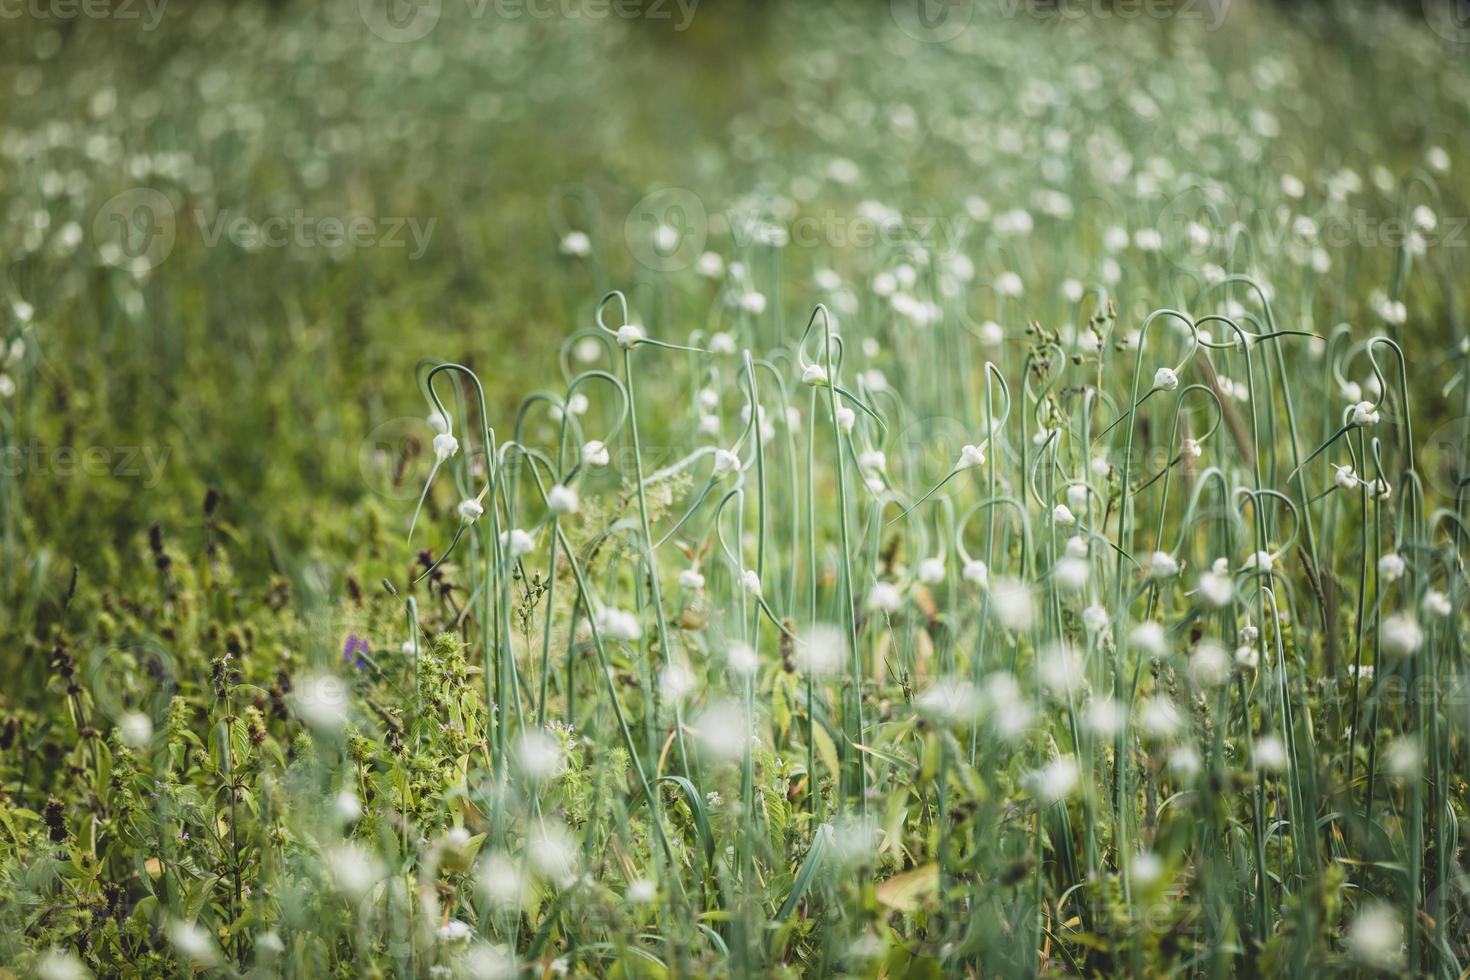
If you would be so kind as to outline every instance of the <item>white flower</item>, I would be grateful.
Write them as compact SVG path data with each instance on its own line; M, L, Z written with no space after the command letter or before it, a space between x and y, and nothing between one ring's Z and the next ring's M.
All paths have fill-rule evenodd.
M739 306L746 312L752 315L759 315L765 311L768 302L765 295L757 291L750 290L739 296Z
M613 607L604 607L597 613L597 624L599 632L614 640L629 642L637 641L642 635L641 626L635 614Z
M351 822L360 818L363 813L362 805L357 795L350 790L345 789L338 792L333 799L333 809L338 819L344 822Z
M1255 768L1265 771L1279 772L1285 770L1288 765L1288 759L1286 747L1280 738L1273 734L1266 734L1255 743L1253 761Z
M1166 391L1172 391L1178 388L1180 381L1176 372L1172 369L1165 367L1160 367L1155 373L1152 387Z
M153 734L153 725L149 717L139 712L131 712L124 715L118 722L119 735L123 743L133 748L146 748L150 742Z
M1031 772L1026 779L1033 794L1043 802L1052 803L1060 802L1073 792L1079 780L1080 771L1075 759L1070 756L1063 756L1055 759L1042 768Z
M724 270L724 263L722 258L718 253L706 251L702 254L696 262L695 267L696 272L702 276L713 279L721 276Z
M1176 734L1183 724L1183 718L1174 703L1166 698L1146 698L1139 703L1137 722L1139 729L1149 735L1162 739L1169 738Z
M870 591L867 602L867 606L870 611L886 613L891 613L899 609L902 603L902 597L898 587L891 583L885 582L876 582Z
M36 977L40 980L86 980L93 975L74 953L60 948L54 948L41 955L36 964Z
M1180 572L1180 564L1171 554L1161 551L1155 551L1151 557L1150 572L1151 576L1156 579L1165 579L1174 577Z
M727 332L720 331L712 334L710 338L709 349L714 353L727 355L735 353L737 346L734 337Z
M1162 876L1164 869L1163 861L1154 853L1150 851L1143 851L1134 856L1129 868L1129 874L1132 881L1138 885L1146 886L1155 882Z
M458 452L459 446L458 440L452 435L447 432L442 432L433 438L433 447L437 460L442 462L452 457Z
M691 591L698 591L704 588L706 580L704 575L696 568L691 567L681 571L679 575L679 583L682 588Z
M856 419L856 411L846 406L838 405L836 409L836 419L839 429L844 432L851 432L855 425Z
M992 606L998 619L1005 628L1015 631L1020 631L1031 627L1035 614L1035 600L1029 587L1024 583L1016 579L1004 578L996 580L991 589Z
M1426 152L1426 161L1431 170L1437 173L1447 173L1451 165L1451 159L1449 153L1442 147L1436 145L1430 147Z
M806 366L801 377L802 383L812 387L825 386L828 382L828 376L826 371L821 365L813 363Z
M457 919L452 919L437 928L436 933L441 942L450 943L462 942L468 939L472 932L472 928L466 923Z
M1106 609L1100 606L1092 605L1083 610L1082 617L1085 628L1091 633L1099 633L1110 623L1110 616Z
M1381 556L1377 564L1378 573L1381 578L1389 582L1398 581L1406 572L1406 561L1396 553L1389 553Z
M566 829L558 823L542 820L528 836L527 848L532 866L541 874L558 883L565 882L576 873L577 848L574 840Z
M331 674L313 674L294 679L290 699L294 712L309 725L318 729L330 731L340 730L347 722L350 694L344 681L338 676Z
M590 467L599 467L608 465L610 458L610 453L605 443L599 440L591 440L584 444L581 450L581 459L584 464Z
M1000 274L994 282L995 291L1001 296L1016 297L1022 293L1024 286L1022 279L1016 272L1007 271Z
M1256 569L1268 573L1272 572L1274 568L1274 559L1272 555L1265 551L1257 551L1248 557L1245 562L1244 567L1248 569Z
M1388 769L1392 775L1401 778L1415 778L1422 770L1423 757L1419 746L1414 739L1407 737L1399 737L1390 742L1386 752Z
M967 469L985 464L984 448L980 446L968 444L963 446L958 460L955 465L955 469Z
M640 325L630 323L619 327L616 333L616 343L625 350L632 348L646 339L645 332Z
M1075 514L1064 504L1059 503L1052 508L1051 516L1054 524L1065 527L1074 525L1076 522Z
M941 678L918 698L918 707L927 713L953 723L972 723L980 716L983 706L982 696L969 681L961 679Z
M1427 616L1434 618L1443 618L1451 615L1452 609L1449 599L1441 592L1434 590L1428 590L1425 595L1422 602L1422 609Z
M518 907L523 897L526 886L525 878L519 864L503 853L495 853L482 860L477 871L476 880L480 891L493 907L508 909Z
M966 582L984 588L989 584L988 568L984 561L972 559L965 562L962 571L962 577Z
M591 244L589 236L585 232L574 230L567 233L561 240L560 249L563 254L580 257L588 255L591 249Z
M826 675L834 673L840 669L846 657L846 635L836 627L819 624L813 628L805 643L799 645L795 658L797 666L805 672L815 675Z
M1423 631L1412 617L1403 613L1387 616L1382 622L1380 638L1383 650L1392 655L1405 656L1415 653L1423 643L1424 639Z
M1130 631L1128 639L1130 646L1151 657L1158 658L1164 656L1168 650L1166 634L1162 624L1155 621L1147 621L1137 625Z
M1082 660L1076 650L1067 645L1059 645L1049 650L1041 656L1038 666L1038 674L1043 684L1057 696L1064 697L1075 695L1081 691L1084 679Z
M1052 575L1058 589L1066 593L1073 594L1080 592L1086 585L1089 574L1089 568L1085 559L1073 556L1067 556L1058 560L1053 567Z
M873 449L865 451L859 456L859 464L861 469L870 473L877 473L886 471L886 455L880 450Z
M1202 454L1202 448L1199 442L1195 439L1186 437L1182 440L1181 451L1181 456L1189 458L1199 458Z
M1170 752L1166 764L1173 773L1182 778L1193 778L1202 770L1202 763L1198 753L1195 749L1189 746L1177 746Z
M757 672L759 665L757 653L750 645L742 642L735 642L730 646L726 656L728 666L736 673L743 676L752 676Z
M1355 489L1359 483L1352 465L1335 466L1334 480L1338 488L1347 491Z
M1067 505L1075 510L1084 510L1087 505L1089 490L1085 483L1071 483L1066 488Z
M457 511L462 521L467 524L471 524L484 514L484 508L477 498L467 498L458 504Z
M534 537L523 529L517 528L501 532L500 537L501 546L507 549L509 556L512 560L519 558L533 550L535 546Z
M692 725L700 749L718 761L732 761L742 758L750 750L752 734L747 724L743 710L736 705L726 702L717 702L705 709Z
M1358 426L1367 427L1375 425L1380 421L1380 415L1373 403L1366 401L1358 401L1351 409L1351 424Z
M555 484L549 490L546 497L548 509L555 515L562 516L573 514L578 511L580 504L577 492L573 489L561 484Z
M208 966L218 962L218 952L214 939L208 930L194 922L176 920L167 927L168 938L179 954L197 964Z
M336 888L354 902L364 900L383 875L382 865L376 855L358 843L346 842L331 849L326 855L326 863Z
M1117 701L1109 697L1106 696L1094 699L1087 708L1086 725L1095 734L1106 737L1115 735L1122 729L1125 719L1125 713Z
M946 570L944 559L936 557L930 557L920 561L917 570L917 577L920 582L926 585L936 585L944 581Z
M565 762L562 744L557 738L543 730L528 729L520 733L513 747L513 758L518 771L532 781L539 782L551 779L560 774Z
M636 879L628 884L626 896L631 903L638 904L647 904L653 902L657 896L657 887L654 882L644 879Z
M1402 914L1386 903L1376 901L1366 905L1354 918L1347 930L1344 944L1351 955L1377 971L1398 972L1404 965L1404 928Z
M1247 672L1256 671L1259 661L1259 654L1256 647L1249 645L1241 645L1235 650L1234 659L1237 667Z
M1084 558L1088 556L1089 552L1089 548L1085 539L1080 535L1075 535L1068 539L1064 547L1066 556L1072 558Z
M1209 604L1217 608L1222 608L1230 603L1234 592L1234 585L1225 559L1217 559L1211 570L1200 576L1199 583L1199 590Z
M745 591L758 598L762 596L762 584L759 575L753 570L747 569L743 571L741 579L742 585Z
M697 685L696 677L681 663L671 663L660 672L660 688L665 698L670 701L680 701L694 691Z
M1230 667L1229 658L1226 650L1214 641L1206 640L1197 646L1189 660L1190 676L1198 686L1207 688L1216 686L1228 679Z
M716 477L722 477L738 470L741 464L738 455L726 449L716 449L714 456L713 472Z

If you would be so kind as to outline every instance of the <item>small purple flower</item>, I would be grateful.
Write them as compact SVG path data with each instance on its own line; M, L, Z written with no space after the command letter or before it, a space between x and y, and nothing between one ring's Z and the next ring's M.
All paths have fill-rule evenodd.
M343 649L343 659L345 663L361 669L367 664L363 657L369 653L369 646L366 640L360 637L353 631L348 636Z

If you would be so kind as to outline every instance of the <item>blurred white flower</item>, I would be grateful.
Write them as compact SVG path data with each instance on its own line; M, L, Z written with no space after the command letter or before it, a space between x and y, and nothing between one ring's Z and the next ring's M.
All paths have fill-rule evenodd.
M383 878L383 866L375 854L356 842L349 841L335 846L326 853L326 864L335 888L352 901L359 902L367 897L373 888Z
M506 549L511 560L519 558L532 551L535 546L535 541L531 534L521 528L515 528L508 531L502 531L500 535L500 544Z
M641 638L642 630L637 616L633 613L613 607L603 607L598 611L596 619L599 633L613 641L633 642Z
M705 577L697 568L691 567L681 571L678 580L681 587L690 591L700 591L705 587L706 581Z
M918 565L916 575L919 582L925 585L933 586L942 583L946 574L946 568L944 560L938 557L930 557L921 560Z
M1370 427L1376 425L1380 420L1380 414L1371 402L1360 401L1351 407L1350 422L1355 426Z
M526 729L518 735L513 748L513 757L516 768L525 777L535 783L554 778L562 772L565 762L562 743L555 737L541 729Z
M560 244L560 249L563 254L578 257L584 257L590 253L591 249L590 237L584 232L577 230L573 230L564 235Z
M1059 526L1065 527L1074 525L1076 521L1075 515L1065 504L1059 503L1053 507L1051 514L1053 523Z
M1044 803L1057 803L1069 796L1075 789L1079 781L1080 773L1076 760L1070 756L1061 756L1053 760L1043 767L1028 774L1026 782L1034 796Z
M1407 656L1416 652L1424 642L1424 633L1412 616L1402 613L1397 613L1384 618L1380 628L1381 645L1384 651L1392 655Z
M1134 626L1129 632L1128 641L1131 647L1153 658L1163 657L1168 651L1168 644L1166 634L1162 625L1156 621L1145 621Z
M153 725L151 719L146 715L139 712L129 712L121 717L118 722L119 735L124 744L130 747L139 749L146 748L151 741L153 734Z
M350 693L346 684L339 676L328 674L310 674L295 679L290 696L290 702L295 714L311 727L326 731L338 731L346 724L349 708Z
M867 607L871 612L890 613L897 611L902 606L902 595L897 586L887 582L877 582L872 587L867 598Z
M982 560L972 559L965 562L962 571L962 577L966 582L983 588L987 586L989 578L987 565Z
M548 508L553 515L564 516L576 513L580 506L579 496L575 490L562 484L555 484L547 491L546 500Z
M93 975L75 954L67 950L55 948L47 951L38 958L35 969L37 980L85 980Z
M1377 568L1379 576L1386 581L1391 582L1399 580L1406 572L1406 561L1396 553L1389 553L1381 556L1378 561Z
M1448 617L1453 611L1449 600L1444 593L1431 589L1425 593L1422 603L1422 608L1426 616L1433 618L1441 618Z
M1347 930L1344 943L1350 955L1375 970L1395 972L1403 970L1405 958L1403 914L1386 903L1374 901L1364 905L1354 917Z
M748 593L758 598L762 596L762 584L759 575L753 570L747 569L743 571L741 578L742 587Z
M743 710L735 704L721 701L708 705L692 725L699 748L716 761L735 761L742 758L750 750L752 732L746 722Z
M1260 770L1274 772L1284 771L1288 765L1288 759L1286 747L1280 738L1274 734L1264 734L1254 745L1253 765Z
M759 663L756 651L748 644L741 642L735 642L729 647L726 657L727 663L731 670L742 676L753 676L758 671Z
M620 326L616 332L616 342L622 349L629 350L646 339L645 332L640 325L631 323Z
M206 929L195 922L180 920L175 920L168 926L167 933L169 940L179 955L195 964L207 967L212 966L218 962L219 952L213 936Z
M1150 574L1154 579L1166 579L1171 578L1179 574L1180 568L1178 561L1169 553L1161 551L1155 551L1151 557Z
M457 505L457 512L462 521L467 524L472 524L485 513L483 506L477 498L466 498Z
M581 459L584 465L591 467L600 467L608 465L610 458L608 447L601 440L591 440L584 444L581 450Z
M992 606L997 618L1009 630L1018 631L1029 629L1035 617L1035 602L1031 590L1025 583L1013 578L1002 578L994 581L990 591Z
M1175 370L1165 367L1160 367L1156 372L1153 379L1153 387L1165 391L1172 391L1178 388L1180 381Z
M814 363L806 366L803 371L801 378L803 384L815 387L828 385L828 376L826 370L820 365Z

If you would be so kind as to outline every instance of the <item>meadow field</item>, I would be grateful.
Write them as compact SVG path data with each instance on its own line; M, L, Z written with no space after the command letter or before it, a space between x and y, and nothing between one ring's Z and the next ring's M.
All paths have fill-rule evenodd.
M1470 969L1470 875L1460 834L1470 802L1470 30L1462 2L1269 4L1255 0L845 0L793 3L698 0L278 0L13 0L0 11L0 977L1291 977L1464 976Z

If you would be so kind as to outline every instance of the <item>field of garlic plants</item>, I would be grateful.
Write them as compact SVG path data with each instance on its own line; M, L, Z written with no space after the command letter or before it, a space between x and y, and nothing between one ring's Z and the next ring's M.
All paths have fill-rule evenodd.
M1470 882L1460 835L1470 801L1467 521L1470 66L1452 7L1046 4L977 0L936 11L906 3L427 5L406 18L363 4L71 4L31 0L0 31L0 837L0 976L75 977L1462 976L1470 965Z

